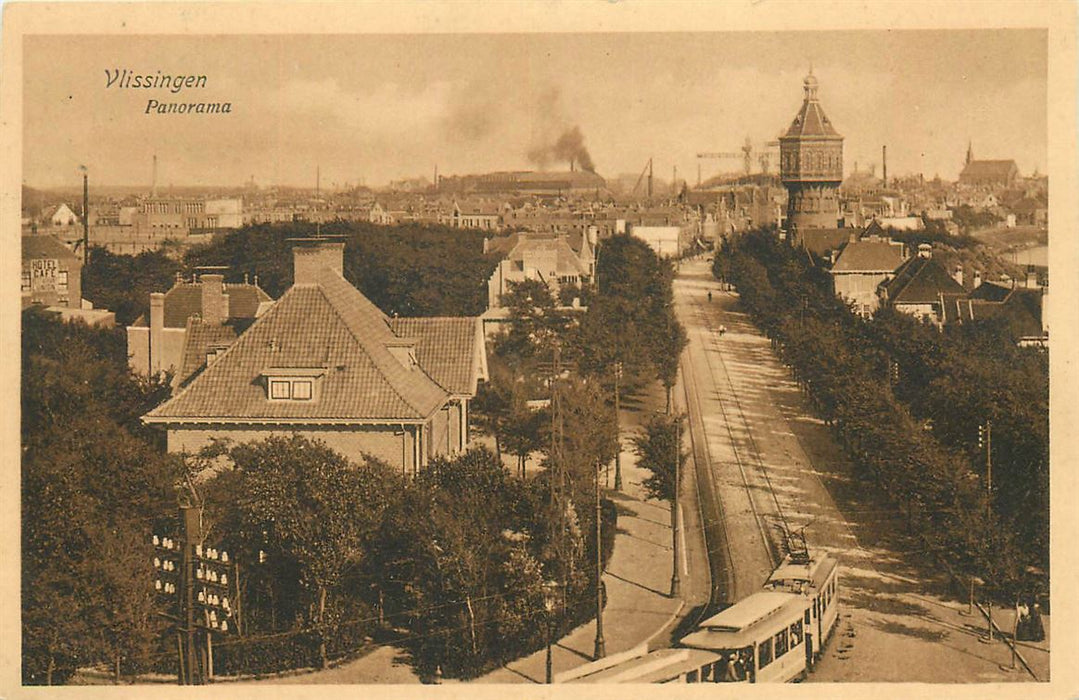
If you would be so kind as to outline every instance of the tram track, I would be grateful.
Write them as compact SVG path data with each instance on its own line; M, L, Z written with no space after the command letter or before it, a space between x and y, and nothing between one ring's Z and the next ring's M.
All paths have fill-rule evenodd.
M694 627L720 607L732 601L734 588L733 554L722 508L716 489L707 440L703 430L703 412L692 365L688 358L688 348L680 361L688 419L699 514L705 539L706 553L711 579L709 602L698 614ZM698 420L692 419L694 410Z
M760 542L764 550L771 568L775 568L780 560L777 548L769 532L754 494L754 486L751 482L744 457L744 449L740 447L732 426L732 417L723 399L719 397L717 385L717 399L734 462L737 467L753 519L760 536ZM698 335L701 339L705 362L713 379L718 379L717 371L708 351L708 343L712 340L707 315L699 303L695 305L700 316L706 321L698 325ZM722 368L733 401L737 404L737 395L724 362ZM752 435L744 411L739 410L739 417L747 435ZM769 479L766 483L767 490L776 498ZM720 359L722 364L722 355L717 348Z
M761 455L761 451L753 432L724 357L721 343L717 339L715 355L718 359L732 403L744 428L749 447L748 451L752 461L756 463L756 469L764 483L765 489L770 496L775 508L775 518L783 529L784 539L789 535L790 527L767 468ZM770 543L773 564L777 566L782 557L779 544L772 536L766 536L765 542ZM706 361L715 377L715 366L707 352ZM719 402L725 418L729 417L723 401ZM726 422L730 433L730 421ZM732 445L734 439L732 434Z

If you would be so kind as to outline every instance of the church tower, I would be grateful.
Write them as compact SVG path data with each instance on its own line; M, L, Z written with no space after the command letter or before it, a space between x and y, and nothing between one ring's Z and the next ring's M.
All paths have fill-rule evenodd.
M818 100L818 82L811 70L804 80L804 100L801 108L785 134L780 137L781 179L788 192L787 230L832 229L839 227L840 209L838 191L843 175L843 138L835 129L823 111Z

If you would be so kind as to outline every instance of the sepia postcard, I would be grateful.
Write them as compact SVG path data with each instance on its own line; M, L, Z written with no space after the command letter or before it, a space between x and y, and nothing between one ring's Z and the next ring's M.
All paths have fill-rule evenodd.
M1076 3L1063 0L919 2L461 0L432 2L8 3L3 11L0 223L11 255L3 258L6 392L0 626L0 698L125 695L460 697L770 696L1078 697L1073 437L1078 270Z

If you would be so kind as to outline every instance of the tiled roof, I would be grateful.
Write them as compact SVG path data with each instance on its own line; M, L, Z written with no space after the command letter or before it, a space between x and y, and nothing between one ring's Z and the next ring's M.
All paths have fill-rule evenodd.
M182 328L186 326L187 319L202 312L202 288L200 283L181 282L175 285L166 293L164 303L164 326L168 328ZM229 319L254 318L261 302L272 301L268 294L254 284L226 284L223 289L229 298Z
M998 302L1002 301L1010 295L1013 289L1010 285L1006 286L1000 283L987 280L973 290L971 294L971 298L982 300Z
M845 272L893 272L903 261L903 246L886 240L873 240L861 239L847 244L843 249L832 268L832 273Z
M588 271L576 252L570 246L565 236L557 234L515 233L508 237L491 239L487 249L488 253L497 253L510 260L524 261L531 252L541 250L554 251L557 256L557 274L568 274L587 275ZM545 274L550 271L544 270Z
M224 284L224 290L229 298L229 319L254 318L261 303L273 301L271 297L258 286L249 284Z
M851 233L857 230L849 228L806 228L796 230L795 234L796 238L803 247L817 255L823 255L829 251L836 249L850 238Z
M427 419L449 396L419 367L407 368L392 355L388 345L402 341L390 329L387 317L338 273L325 268L319 272L318 284L294 285L223 354L176 395L144 417L147 422L180 422L186 420L260 420L415 421ZM320 386L313 401L268 401L263 375L269 368L323 369Z
M796 137L816 137L821 136L838 137L839 135L816 100L805 100L784 136L785 138Z
M998 178L1006 178L1018 171L1014 160L973 160L965 166L959 177Z
M902 264L896 272L896 276L884 284L890 303L926 303L939 302L941 295L950 296L966 296L966 290L935 261L930 258L920 257L912 257Z
M428 317L424 318L396 318L391 320L391 330L401 337L415 338L417 342L416 349L417 360L435 382L452 394L473 394L478 376L474 360L477 352L483 352L481 330L480 319L472 317Z
M25 235L21 237L22 243L22 259L27 260L47 258L54 258L79 261L82 259L51 235Z
M197 318L191 318L188 322L187 331L184 337L184 345L181 365L176 378L177 385L183 385L206 364L206 355L208 350L216 346L229 346L235 341L237 336L234 328L228 325L207 324Z

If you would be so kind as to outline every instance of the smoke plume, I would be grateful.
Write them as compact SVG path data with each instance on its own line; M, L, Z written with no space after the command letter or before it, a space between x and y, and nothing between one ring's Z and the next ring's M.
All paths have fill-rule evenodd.
M542 168L553 162L576 162L583 171L594 172L595 167L590 154L584 144L584 139L579 126L572 126L566 130L552 143L535 147L528 152L528 159Z

